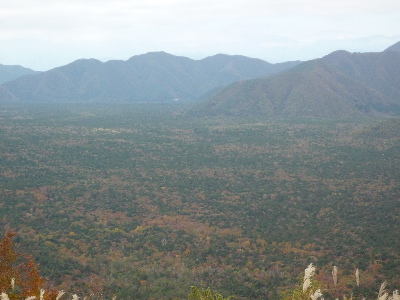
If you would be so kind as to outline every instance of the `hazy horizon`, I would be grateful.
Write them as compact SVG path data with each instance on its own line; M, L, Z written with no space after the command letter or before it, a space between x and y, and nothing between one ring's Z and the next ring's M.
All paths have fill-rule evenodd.
M139 1L119 0L115 1L101 0L78 1L44 0L35 1L21 0L0 3L0 18L2 25L0 32L0 63L6 65L19 65L41 71L64 65L81 58L93 58L105 61L114 59L125 60L135 55L158 51L164 51L174 55L184 56L194 59L199 59L220 53L241 55L262 59L272 63L294 60L307 60L321 57L335 50L346 50L352 52L375 52L382 51L400 40L400 2L391 0L369 1L354 0L349 2L344 0L323 2L312 0L266 0L223 0L217 1L175 0Z

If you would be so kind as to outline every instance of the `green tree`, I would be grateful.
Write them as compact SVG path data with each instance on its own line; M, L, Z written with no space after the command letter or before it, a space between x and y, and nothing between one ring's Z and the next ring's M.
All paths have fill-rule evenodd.
M191 292L188 297L189 300L225 300L232 299L232 297L228 297L226 298L224 297L220 294L214 292L209 288L206 289L202 288L197 288L199 287L192 286L191 288Z

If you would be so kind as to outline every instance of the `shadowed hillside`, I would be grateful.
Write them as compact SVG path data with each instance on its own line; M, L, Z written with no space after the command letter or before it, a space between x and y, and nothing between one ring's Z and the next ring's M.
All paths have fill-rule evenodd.
M395 44L387 48L385 51L395 51L400 52L400 41Z
M373 117L388 116L395 116L400 114L400 52L388 51L380 53L351 53L344 51L336 51L320 59L305 62L281 74L262 79L256 79L235 83L218 93L207 102L200 106L197 111L206 114L249 115L247 114L264 115L270 117L300 117L304 116L321 117L338 117L361 116Z

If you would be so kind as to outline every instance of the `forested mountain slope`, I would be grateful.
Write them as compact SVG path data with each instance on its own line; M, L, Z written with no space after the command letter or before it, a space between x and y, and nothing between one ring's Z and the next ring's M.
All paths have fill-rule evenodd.
M155 52L131 57L128 61L109 61L104 63L94 59L82 59L37 75L26 77L4 84L0 91L0 101L61 102L164 102L175 100L195 100L211 90L225 86L235 81L269 75L273 74L294 66L300 62L291 62L275 65L261 60L240 56L218 55L200 60L194 60L184 57L175 56L164 52Z
M281 74L267 78L242 81L231 85L222 90L207 102L200 106L196 111L206 114L231 114L238 115L249 114L264 115L268 117L298 117L302 116L319 117L337 117L362 116L375 117L400 115L400 52L386 51L379 53L351 53L344 51L336 51L320 59L305 62Z
M391 46L386 49L385 51L393 51L400 52L400 41Z

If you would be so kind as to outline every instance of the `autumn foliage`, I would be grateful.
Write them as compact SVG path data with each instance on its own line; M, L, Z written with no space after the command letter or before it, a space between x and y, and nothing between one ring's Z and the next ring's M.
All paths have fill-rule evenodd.
M380 284L386 280L389 288L400 286L399 196L400 192L400 122L380 120L332 120L312 119L276 120L235 115L231 118L198 118L186 116L175 104L133 105L84 104L36 105L26 103L0 108L0 222L2 227L14 228L21 236L14 240L21 253L33 254L43 276L51 279L57 289L77 294L111 299L114 295L121 299L184 299L191 285L203 286L240 299L278 299L299 284L295 279L311 261L319 266L314 278L320 282L325 299L334 299L340 295L361 295L373 300ZM332 265L339 267L337 283L332 278ZM5 289L10 289L11 271L6 271ZM23 279L18 279L16 290L21 292ZM25 258L19 257L13 266L20 265ZM355 279L355 271L359 268L359 284Z
M44 288L45 280L40 275L38 267L31 256L24 256L16 252L14 248L14 243L13 239L16 234L9 231L2 239L0 243L0 292L7 293L10 299L24 299L31 296L36 296L38 299L40 295L40 289ZM53 291L47 291L43 299L53 299L56 293Z

